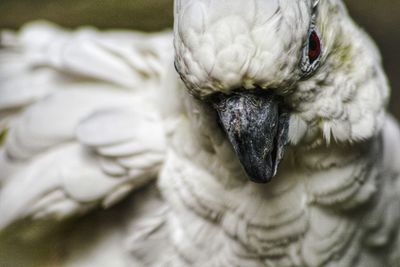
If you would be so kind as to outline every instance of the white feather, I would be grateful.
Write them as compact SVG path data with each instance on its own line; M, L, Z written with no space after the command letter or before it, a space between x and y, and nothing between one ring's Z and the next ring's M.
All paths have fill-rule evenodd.
M19 34L7 33L5 50L0 52L0 62L10 62L10 69L0 67L0 78L6 82L0 89L0 129L9 128L0 151L0 263L16 261L9 252L15 247L6 240L30 239L31 251L46 246L46 241L31 236L38 226L50 231L53 226L68 222L73 226L53 237L63 246L55 249L59 266L81 267L98 266L206 266L333 267L396 266L399 259L400 232L397 226L400 221L399 127L384 111L389 89L380 64L379 54L369 38L353 24L340 1L251 0L244 6L240 0L176 0L175 5L175 52L176 66L187 88L183 87L173 69L172 33L148 35L131 32L102 32L89 28L68 32L54 26L43 24L26 26ZM284 96L291 113L288 150L274 180L269 185L257 185L250 182L209 105L187 93L186 89L196 96L204 97L212 93L231 93L240 86L248 90L273 88ZM311 10L316 4L319 11L315 24L320 29L324 50L320 68L311 76L301 80L298 58L311 22ZM15 242L22 257L30 258L21 248L21 242ZM27 263L41 267L33 257Z

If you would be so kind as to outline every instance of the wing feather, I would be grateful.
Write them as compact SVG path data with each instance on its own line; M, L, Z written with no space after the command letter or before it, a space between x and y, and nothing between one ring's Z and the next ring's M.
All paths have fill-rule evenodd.
M164 84L161 78L166 78L172 58L172 44L170 34L162 34L158 37L130 32L117 32L101 33L89 27L75 32L68 32L51 25L38 23L28 26L18 34L10 34L5 50L0 52L0 62L9 62L12 68L0 74L7 86L0 86L0 125L8 129L4 143L0 148L0 230L22 219L39 219L50 218L58 220L81 215L97 207L109 208L135 190L154 179L163 163L166 146L164 124L158 108L150 103L156 88L161 91Z

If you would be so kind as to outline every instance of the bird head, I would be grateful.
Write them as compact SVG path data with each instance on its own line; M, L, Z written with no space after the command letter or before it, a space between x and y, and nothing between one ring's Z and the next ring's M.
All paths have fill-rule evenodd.
M311 149L321 146L329 147L331 143L350 145L370 139L378 133L383 121L384 111L389 92L387 82L381 67L380 56L372 41L353 23L340 0L200 0L175 0L175 22L174 26L175 66L192 97L204 103L214 110L243 167L252 181L263 183L270 181L279 170L278 166L284 155L287 146Z

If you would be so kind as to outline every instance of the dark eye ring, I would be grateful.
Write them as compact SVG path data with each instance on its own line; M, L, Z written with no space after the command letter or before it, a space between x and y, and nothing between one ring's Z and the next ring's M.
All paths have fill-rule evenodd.
M319 66L322 52L323 52L322 46L321 39L319 34L315 28L315 26L312 26L309 31L308 36L303 48L303 53L301 62L300 66L303 73L303 77L306 78L313 74Z
M309 63L311 64L315 62L319 57L321 53L321 44L320 39L316 31L314 30L312 30L309 36L308 45L308 55Z

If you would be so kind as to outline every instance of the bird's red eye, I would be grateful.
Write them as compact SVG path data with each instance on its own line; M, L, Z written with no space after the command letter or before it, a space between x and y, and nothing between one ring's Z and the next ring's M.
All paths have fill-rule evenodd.
M316 61L319 57L321 53L321 44L320 39L316 31L314 29L309 36L308 49L308 53L309 63L311 64Z

